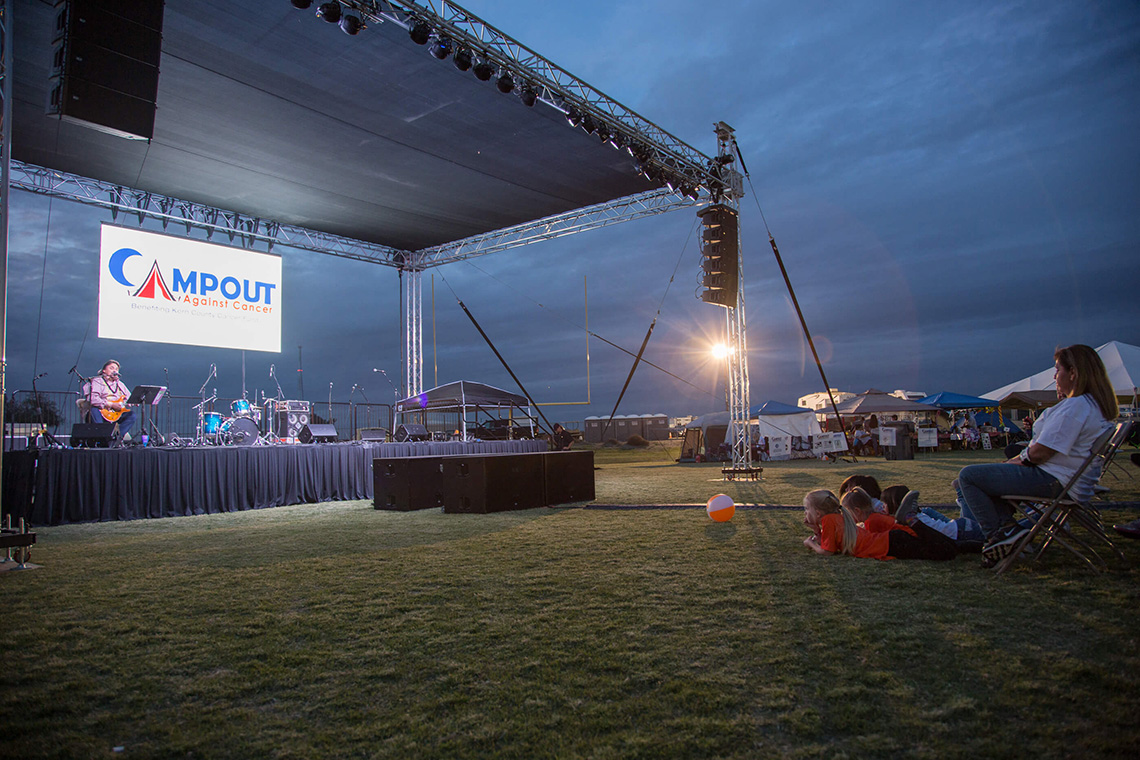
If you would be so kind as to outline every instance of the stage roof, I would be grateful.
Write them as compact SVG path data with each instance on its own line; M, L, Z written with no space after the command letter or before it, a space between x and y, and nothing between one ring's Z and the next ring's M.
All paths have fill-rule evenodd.
M307 10L295 10L287 0L166 0L154 138L150 143L125 139L46 115L55 11L51 1L14 0L13 158L24 162L257 217L406 250L416 250L652 189L655 185L635 173L632 158L579 129L569 127L562 113L542 102L529 109L517 97L433 57L394 22L373 24L352 38Z

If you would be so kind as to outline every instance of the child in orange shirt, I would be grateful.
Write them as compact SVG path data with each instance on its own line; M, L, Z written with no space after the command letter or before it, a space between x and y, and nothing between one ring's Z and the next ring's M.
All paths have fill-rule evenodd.
M952 541L931 530L936 536L914 535L909 531L896 529L874 532L858 526L852 513L843 507L832 492L822 489L810 492L804 498L804 523L813 529L813 535L804 540L804 545L820 554L845 554L857 557L881 559L916 559L951 560L958 554Z

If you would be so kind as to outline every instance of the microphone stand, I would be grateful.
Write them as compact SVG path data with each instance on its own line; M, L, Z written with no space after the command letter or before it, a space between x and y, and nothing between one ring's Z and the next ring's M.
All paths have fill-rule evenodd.
M55 436L48 431L44 419L44 411L42 401L36 385L37 380L47 375L45 372L32 379L33 396L37 410L37 414L42 438L46 448L57 448L61 447Z
M176 445L180 441L173 430L172 394L171 391L168 371L165 366L163 369L167 388L166 394L168 417L168 431L165 442L171 445Z

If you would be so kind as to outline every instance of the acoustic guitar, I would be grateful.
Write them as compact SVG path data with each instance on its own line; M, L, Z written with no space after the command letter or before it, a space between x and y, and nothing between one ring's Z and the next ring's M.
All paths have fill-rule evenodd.
M115 409L100 408L99 411L103 418L109 422L117 422L126 409L115 410ZM124 393L119 395L107 397L108 402L124 403L128 398Z

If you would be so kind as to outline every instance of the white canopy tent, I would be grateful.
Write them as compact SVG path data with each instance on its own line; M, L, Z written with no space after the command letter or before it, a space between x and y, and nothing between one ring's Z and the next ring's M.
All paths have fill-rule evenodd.
M1118 397L1131 400L1140 393L1140 347L1115 341L1111 341L1095 349L1105 365L1109 378ZM1054 369L1050 368L981 395L986 399L1002 400L1014 392L1055 390Z
M798 413L764 414L754 415L750 422L750 433L761 438L787 438L798 437L806 441L811 437L822 433L815 411L804 409ZM686 429L697 428L701 429L706 453L725 443L730 419L729 412L716 412L699 416L686 425Z

